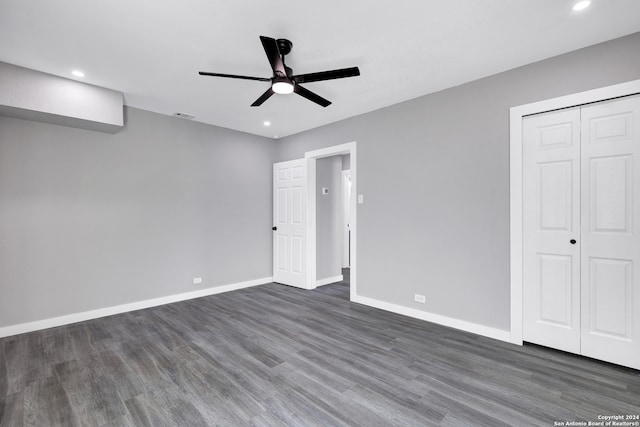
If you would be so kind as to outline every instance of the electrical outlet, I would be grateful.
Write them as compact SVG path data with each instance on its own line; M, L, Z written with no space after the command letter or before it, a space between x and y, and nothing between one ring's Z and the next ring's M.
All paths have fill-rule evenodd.
M193 279L193 284L201 284L202 282L202 278L200 277L196 277L194 278Z
M424 295L416 294L414 296L414 300L415 302L424 303L422 304L426 303L426 298Z

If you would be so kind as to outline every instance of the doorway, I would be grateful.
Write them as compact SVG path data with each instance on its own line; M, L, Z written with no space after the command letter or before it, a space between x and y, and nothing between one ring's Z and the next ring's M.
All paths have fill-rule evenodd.
M337 155L316 159L316 188L309 190L309 196L316 198L316 286L322 286L342 282L344 278L343 273L343 227L342 160L343 156Z
M349 155L350 189L348 200L350 221L349 222L349 231L350 241L348 250L350 285L350 297L352 301L357 293L357 198L357 155L356 142L351 142L305 153L305 160L307 172L307 189L317 189L317 166L320 159L335 157L341 160L342 156ZM316 197L307 197L308 234L307 279L307 289L314 289L322 278L318 276L318 259L317 255L318 231L323 229L319 228L318 207ZM338 258L338 266L342 267L343 256ZM339 216L343 214L343 210L338 210ZM337 187L341 193L341 187L340 182ZM337 236L340 240L341 233ZM339 241L340 247L343 243ZM343 251L339 250L341 255Z

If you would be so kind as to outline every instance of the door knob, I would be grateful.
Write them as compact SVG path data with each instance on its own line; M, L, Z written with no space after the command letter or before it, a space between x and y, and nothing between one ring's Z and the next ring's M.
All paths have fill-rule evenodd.
M274 231L278 230L277 229L277 226L273 226L272 229Z
M576 244L576 240L575 239L571 239L570 242L572 244Z

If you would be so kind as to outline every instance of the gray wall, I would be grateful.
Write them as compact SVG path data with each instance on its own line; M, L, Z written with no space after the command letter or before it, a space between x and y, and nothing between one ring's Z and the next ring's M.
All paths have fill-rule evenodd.
M271 276L272 162L301 158L305 151L358 140L359 193L366 195L358 210L359 241L358 266L360 295L502 329L509 329L509 185L508 108L513 106L640 78L640 33L563 55L283 139L276 144L268 139L128 108L126 128L114 135L0 117L0 327L235 282ZM427 295L426 305L413 303L414 292ZM204 277L202 286L191 285L192 277Z
M509 328L509 107L640 78L640 32L626 37L553 58L279 140L278 159L282 161L301 157L307 151L352 141L358 142L358 192L365 195L365 203L358 207L358 293L368 297L501 329ZM426 304L413 303L414 292L426 295Z
M333 156L316 160L316 255L316 278L319 280L338 276L342 274L342 242L341 238L342 216L342 187L341 182L342 156ZM329 194L323 196L320 190L324 187L329 189Z
M272 276L272 181L274 142L268 139L134 109L127 109L127 124L116 136L107 134L9 118L0 117L0 327L226 284ZM204 277L201 285L192 285L192 277Z

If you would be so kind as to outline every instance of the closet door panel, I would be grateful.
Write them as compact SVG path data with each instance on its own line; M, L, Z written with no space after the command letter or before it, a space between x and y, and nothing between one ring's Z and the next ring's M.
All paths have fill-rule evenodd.
M526 117L523 121L523 182L524 190L523 223L524 227L523 244L523 293L524 298L523 315L523 339L527 341L576 353L580 353L580 255L579 246L570 243L571 239L576 239L580 231L580 112L579 108Z
M586 356L640 369L640 242L640 96L635 96L582 107L581 112L581 254L581 353Z

